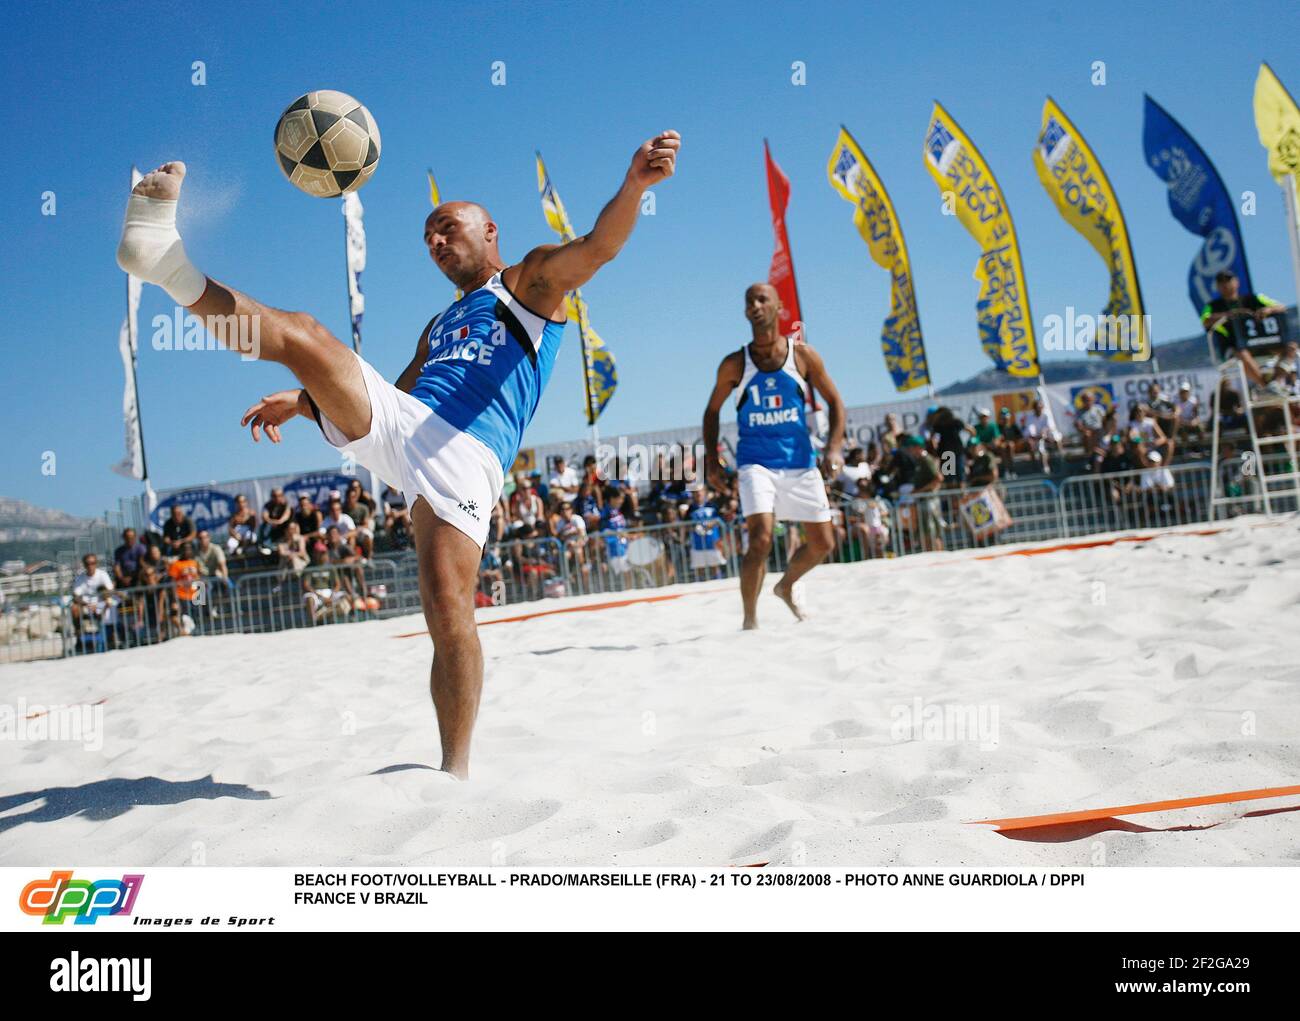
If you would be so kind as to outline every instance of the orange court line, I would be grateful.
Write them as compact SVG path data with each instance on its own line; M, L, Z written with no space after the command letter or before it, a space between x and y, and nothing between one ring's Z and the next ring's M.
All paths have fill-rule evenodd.
M1104 819L1115 817L1193 807L1300 795L1300 785L1259 789L1088 810L1004 819L972 820L971 825L986 824L996 826L999 831L1017 830Z
M1121 536L1108 539L1088 540L1056 544L1051 546L1012 550L976 556L970 559L984 561L1013 556L1030 556L1061 551L1069 551L1115 545L1121 543L1144 543L1160 537L1186 535L1203 537L1219 534L1227 530L1223 528L1200 530L1169 530L1147 535Z
M574 606L554 609L483 621L479 622L479 626L503 623L520 622L555 615L616 608L643 603L653 603L678 599L688 595L708 594L719 590L711 589L698 591L665 594ZM393 638L407 638L425 636L429 632L425 630L416 632L394 635Z

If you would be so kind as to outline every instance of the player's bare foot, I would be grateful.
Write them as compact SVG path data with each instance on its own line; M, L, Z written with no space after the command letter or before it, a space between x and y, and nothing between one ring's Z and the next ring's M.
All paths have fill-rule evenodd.
M171 161L146 174L134 188L133 194L155 199L173 201L178 200L182 183L187 171L184 163L179 161Z
M797 620L802 621L806 619L806 614L800 605L792 586L788 586L784 581L780 581L774 586L773 593L785 603Z
M756 618L746 618L742 624L742 630L748 631L758 629L758 623Z

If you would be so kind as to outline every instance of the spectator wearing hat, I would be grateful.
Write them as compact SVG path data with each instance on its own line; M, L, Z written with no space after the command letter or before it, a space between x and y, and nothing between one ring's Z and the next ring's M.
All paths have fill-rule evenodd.
M1140 492L1147 500L1152 509L1164 512L1171 510L1170 498L1175 488L1175 481L1171 471L1164 463L1164 459L1158 451L1151 450L1146 453L1145 459L1147 467L1142 472L1139 483Z
M1267 385L1255 359L1250 351L1240 346L1232 328L1233 320L1244 318L1261 319L1268 316L1285 314L1285 307L1263 294L1240 294L1240 281L1231 271L1223 270L1215 275L1215 286L1218 296L1205 305L1200 316L1204 328L1211 337L1221 359L1238 358L1251 383L1262 389Z
M972 436L968 442L968 482L973 487L982 488L993 484L998 480L999 474L998 459L985 443L980 440L978 436Z

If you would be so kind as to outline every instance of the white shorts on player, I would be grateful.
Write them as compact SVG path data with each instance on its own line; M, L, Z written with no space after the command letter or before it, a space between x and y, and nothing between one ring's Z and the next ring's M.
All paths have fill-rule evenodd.
M357 356L371 405L371 427L367 435L351 443L322 412L320 424L326 440L405 495L408 507L413 507L417 497L424 497L437 517L447 521L483 546L487 539L491 514L504 485L504 473L496 454L478 439L454 428L423 403L382 378L373 367Z
M745 517L767 513L773 514L777 520L801 522L827 522L832 519L822 477L817 468L799 469L772 469L758 464L740 465L738 475L741 510Z

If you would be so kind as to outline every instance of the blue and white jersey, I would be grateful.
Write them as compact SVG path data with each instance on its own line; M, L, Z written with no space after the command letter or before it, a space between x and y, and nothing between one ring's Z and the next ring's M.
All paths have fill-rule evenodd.
M760 371L751 358L748 345L743 348L744 368L737 401L737 420L738 434L737 461L739 466L754 464L773 469L805 469L815 466L816 460L805 415L808 386L796 367L794 342L787 340L787 356L781 368L770 372Z
M693 505L687 516L694 524L691 537L691 545L693 550L710 550L716 548L722 537L722 525L716 509L710 503L701 505Z
M431 323L427 334L428 355L411 394L451 426L480 440L494 452L508 473L552 371L565 326L529 310L505 286L498 271L481 287L455 301Z

